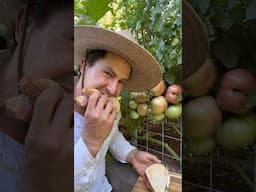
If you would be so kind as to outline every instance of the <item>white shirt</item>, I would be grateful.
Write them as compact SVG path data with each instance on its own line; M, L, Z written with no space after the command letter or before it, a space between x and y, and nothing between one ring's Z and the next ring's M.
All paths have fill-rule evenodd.
M102 145L95 158L93 158L86 145L81 137L81 133L84 127L85 118L76 112L74 112L74 174L74 184L75 192L110 192L112 189L112 187L105 176L105 156L109 148L112 155L119 161L126 164L126 158L129 153L136 148L128 143L118 129L118 123L120 119L120 114L115 122L110 134L107 138Z
M0 191L3 192L17 192L20 187L21 177L24 167L24 147L13 139L0 131Z

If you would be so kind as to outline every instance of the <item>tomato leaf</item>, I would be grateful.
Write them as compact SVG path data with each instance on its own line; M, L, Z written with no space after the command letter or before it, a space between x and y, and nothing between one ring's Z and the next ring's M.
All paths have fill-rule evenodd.
M254 0L250 0L248 6L246 10L246 19L248 20L252 20L256 19L256 10L255 12L256 5L256 1Z
M113 0L88 0L84 2L84 5L87 11L87 15L92 18L92 19L97 21L102 17L104 16L106 12L110 10L109 3L113 2L111 1Z

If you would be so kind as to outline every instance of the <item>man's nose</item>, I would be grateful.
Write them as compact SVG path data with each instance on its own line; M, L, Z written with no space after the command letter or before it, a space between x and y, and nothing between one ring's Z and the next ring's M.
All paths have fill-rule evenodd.
M111 80L108 85L107 88L108 94L112 96L117 97L118 95L118 80Z

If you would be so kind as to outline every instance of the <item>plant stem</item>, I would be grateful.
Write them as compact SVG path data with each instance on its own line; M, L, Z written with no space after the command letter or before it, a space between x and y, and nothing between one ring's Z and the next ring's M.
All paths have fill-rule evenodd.
M239 174L241 178L245 181L249 188L253 189L253 183L249 177L240 166L239 166L237 162L233 162L232 164L234 168Z
M153 143L156 143L157 144L164 147L173 157L175 159L179 161L180 161L180 158L178 154L166 143L160 141L156 139L148 137L150 138L147 139ZM141 140L146 140L147 138L147 133L142 136L138 137L134 137L134 139Z
M173 124L172 125L172 126L179 135L181 136L181 132L177 126Z
M147 138L150 139L148 140L154 143L158 144L164 147L169 153L173 155L173 158L179 161L180 161L180 158L174 150L166 143L160 141L156 139L151 138Z

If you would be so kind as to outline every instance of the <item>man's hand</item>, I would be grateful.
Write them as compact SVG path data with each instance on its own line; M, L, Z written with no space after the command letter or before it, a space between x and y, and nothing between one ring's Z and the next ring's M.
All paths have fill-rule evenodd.
M161 163L161 162L156 156L149 153L148 152L140 151L136 149L135 149L128 154L127 161L131 163L134 168L139 175L142 176L142 177L147 188L150 190L152 189L146 178L145 171L147 167L154 163Z
M78 102L75 97L74 102L74 110L79 113L83 116L84 116L85 111L88 101L87 97L85 96L80 96L80 101Z
M93 157L94 156L95 157L102 144L104 141L109 135L112 129L117 113L115 108L113 105L112 101L109 100L107 95L104 95L99 92L95 92L89 97L88 101L84 116L85 118L85 125L86 129L83 130L82 137L83 139L90 151Z
M23 177L22 186L24 192L32 192L36 191L40 192L51 191L73 191L73 95L67 93L57 84L49 87L43 91L36 101L32 118L25 141L25 165Z

